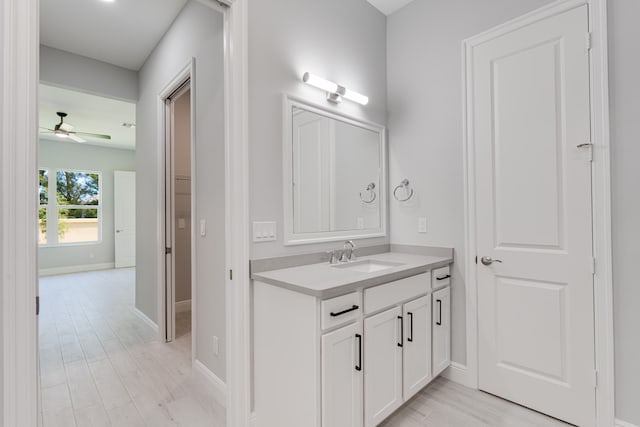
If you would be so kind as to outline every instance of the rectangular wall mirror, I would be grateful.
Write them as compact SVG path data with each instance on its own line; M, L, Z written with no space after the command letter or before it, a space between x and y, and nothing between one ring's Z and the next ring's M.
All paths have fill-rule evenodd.
M284 101L284 192L285 244L291 245L356 238L377 237L386 235L386 148L385 127L354 119L306 102L285 94Z

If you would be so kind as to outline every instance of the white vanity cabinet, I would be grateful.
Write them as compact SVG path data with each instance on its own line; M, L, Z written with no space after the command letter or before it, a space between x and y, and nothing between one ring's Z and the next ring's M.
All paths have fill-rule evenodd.
M337 297L326 299L258 281L254 281L254 308L255 426L260 427L372 427L380 423L433 379L449 362L448 312L448 286L432 295L432 275L429 271L380 285L361 288Z

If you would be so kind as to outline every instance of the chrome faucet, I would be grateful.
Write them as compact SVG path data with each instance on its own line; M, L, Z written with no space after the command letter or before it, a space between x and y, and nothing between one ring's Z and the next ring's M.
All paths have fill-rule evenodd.
M354 242L350 240L349 240L344 243L342 253L340 257L340 262L346 262L355 261L356 258L355 253L356 246Z
M333 251L327 251L327 255L329 256L329 264L333 265L338 264L338 257L335 250L331 250Z

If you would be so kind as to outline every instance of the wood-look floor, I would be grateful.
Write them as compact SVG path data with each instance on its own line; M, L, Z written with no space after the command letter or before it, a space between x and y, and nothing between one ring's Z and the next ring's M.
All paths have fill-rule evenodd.
M177 340L167 344L159 341L155 332L133 312L135 272L132 268L40 278L41 307L39 344L40 348L41 423L44 427L103 426L181 426L225 426L225 410L217 404L209 384L196 375L192 375L191 357L190 312L180 313L177 317Z
M440 377L436 379L385 421L379 427L571 427L568 424L489 394L462 386Z
M225 409L216 403L209 385L192 373L190 311L176 315L176 341L166 344L158 341L156 333L133 312L135 270L123 269L40 278L41 313L40 318L40 339L41 425L71 427L181 426L186 427L225 426ZM485 393L458 385L439 377L407 403L380 426L387 427L567 427L564 423Z

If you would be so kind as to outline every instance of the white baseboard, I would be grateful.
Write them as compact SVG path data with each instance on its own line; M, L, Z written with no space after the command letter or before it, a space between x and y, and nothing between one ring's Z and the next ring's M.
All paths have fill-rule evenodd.
M158 327L156 323L148 317L148 316L138 309L134 307L134 313L145 323L157 334L158 332Z
M226 402L227 392L226 383L218 377L201 362L198 360L194 360L193 365L194 371L201 375L212 387L214 392L214 397L221 406L226 407Z
M639 427L635 425L618 419L616 419L615 422L615 426L618 427Z
M458 383L467 387L470 387L470 383L468 377L468 371L466 366L456 362L451 362L450 366L442 373L442 376L453 382Z
M177 313L185 312L187 311L191 311L191 299L188 300L180 301L179 301L174 304L176 314Z
M90 264L71 266L51 268L39 269L39 275L40 277L84 272L85 272L114 269L115 267L115 263L100 263L96 264Z

